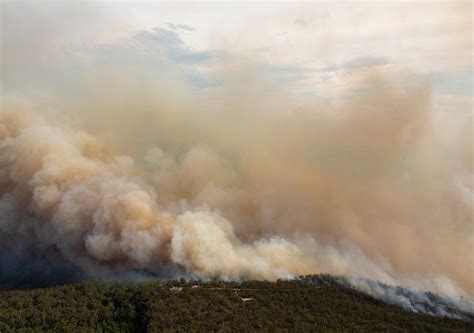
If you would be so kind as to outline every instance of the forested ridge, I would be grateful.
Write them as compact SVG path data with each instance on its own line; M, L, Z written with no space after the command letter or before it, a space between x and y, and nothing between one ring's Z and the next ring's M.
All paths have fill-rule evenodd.
M246 332L267 331L276 332L342 331L407 332L473 332L474 326L472 322L414 313L378 300L349 288L331 283L307 283L303 280L270 282L261 281L233 282L178 281L122 282L118 283L86 282L52 287L20 290L12 289L0 291L0 332L169 332L191 331L200 332L226 332L231 331Z

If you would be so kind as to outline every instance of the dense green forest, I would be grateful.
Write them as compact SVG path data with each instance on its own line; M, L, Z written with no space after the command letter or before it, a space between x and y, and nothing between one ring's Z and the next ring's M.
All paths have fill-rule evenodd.
M337 284L325 283L314 284L297 281L260 282L256 281L237 282L189 282L181 281L158 281L135 283L110 283L86 282L53 287L24 290L0 290L0 332L162 332L194 331L199 332L259 332L264 331L279 332L342 331L407 332L473 332L474 326L472 322L438 317L410 312Z

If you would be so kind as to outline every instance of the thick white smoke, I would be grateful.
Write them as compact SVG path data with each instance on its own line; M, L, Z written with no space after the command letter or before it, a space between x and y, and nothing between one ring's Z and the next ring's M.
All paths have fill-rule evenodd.
M101 271L106 268L152 268L171 262L181 265L188 273L203 277L218 277L226 279L251 278L271 280L282 277L286 278L314 271L311 260L305 257L301 250L282 238L262 239L247 245L241 243L234 233L233 226L219 214L206 209L194 212L188 211L178 215L169 213L157 204L155 191L135 173L133 160L128 157L117 157L108 153L91 137L81 132L73 132L46 124L41 118L28 118L28 114L3 111L0 119L2 127L0 148L2 197L1 201L1 238L23 236L28 238L32 245L41 248L55 247L62 257L94 276L97 268Z
M277 237L259 240L249 245L243 244L236 237L233 230L233 226L219 215L205 212L186 213L179 218L173 233L171 256L174 262L184 266L188 271L201 276L218 276L225 279L235 279L241 277L247 277L257 279L273 280L277 278L290 278L315 270L314 261L307 257L298 247L284 239Z
M417 175L408 169L397 170L385 162L400 163L396 155L408 156L403 142L395 144L398 134L380 139L376 146L368 142L366 156L375 159L366 166L351 165L354 174L347 179L346 167L324 156L320 161L332 164L331 168L318 167L297 151L310 144L305 129L299 121L286 129L296 135L291 138L291 161L281 159L288 153L275 150L248 156L245 147L233 141L231 149L246 155L238 167L205 145L198 145L183 153L171 153L155 146L147 150L140 163L130 157L117 155L100 140L79 130L75 130L23 109L28 108L7 96L1 115L1 236L5 245L18 238L23 240L10 245L60 253L60 257L90 276L100 276L131 269L154 269L174 264L193 276L229 279L250 278L271 280L321 272L368 277L391 283L404 283L412 286L456 295L470 293L460 286L469 286L470 276L456 275L440 266L444 257L441 251L429 261L404 253L403 245L392 248L388 238L392 233L399 236L401 244L426 250L438 245L427 237L437 237L437 230L450 230L451 226L437 227L414 219L422 215L433 223L438 217L427 210L430 197L418 196L418 202L405 201L404 195L412 196L410 184L402 185L397 177L411 175L413 181L439 192L441 188L422 174ZM469 227L469 215L472 208L448 181L457 171L447 164L439 171L439 164L434 166L440 181L450 186L446 199L458 204L440 210L444 214L455 208L460 228ZM322 145L337 149L326 140L339 141L339 127L354 141L367 139L359 136L360 122L342 118L336 132L325 138L316 133ZM417 130L415 135L422 138L421 144L412 140L416 153L432 155L432 141L430 130ZM378 212L386 217L406 216L413 224L404 226L380 221L380 229L370 215ZM389 178L364 173L367 168L389 168ZM463 240L454 234L444 234L443 242L452 241L463 252ZM380 98L385 102L398 98L383 92ZM374 236L367 239L361 228L366 228ZM418 229L425 232L421 238L410 231ZM403 94L405 105L409 98L419 99L415 96ZM377 249L370 255L363 253L375 245ZM291 127L296 125L301 130L298 137ZM365 204L361 195L374 198ZM473 236L463 235L469 245ZM409 110L412 116L424 111ZM379 131L368 126L363 131L375 131ZM471 269L467 260L465 272ZM420 156L412 156L418 164ZM364 183L366 188L357 190Z

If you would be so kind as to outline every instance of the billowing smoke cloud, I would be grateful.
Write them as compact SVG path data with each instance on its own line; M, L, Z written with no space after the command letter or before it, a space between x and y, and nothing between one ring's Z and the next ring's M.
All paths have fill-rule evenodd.
M2 240L14 248L21 236L20 246L32 246L42 251L54 249L62 258L94 276L114 269L159 267L164 264L176 264L189 273L203 277L276 279L324 271L342 274L354 274L394 282L404 275L418 285L417 277L424 277L422 286L456 294L471 288L469 253L465 251L472 245L472 235L469 231L472 208L464 193L469 187L468 142L463 137L455 141L458 149L450 159L429 124L429 102L427 94L415 87L401 91L384 88L372 95L350 101L350 106L330 113L312 112L261 114L254 110L253 123L230 124L216 116L206 127L208 138L196 147L186 126L204 127L196 121L178 123L185 128L182 138L177 127L171 137L156 135L166 149L153 146L142 154L141 161L116 154L100 140L84 132L53 124L44 117L21 109L17 102L5 99L1 117ZM131 131L123 128L106 137L115 142L126 139ZM138 119L151 114L159 120L170 115L133 112ZM115 127L113 121L95 123L107 125L109 131ZM136 126L130 119L120 126ZM173 147L178 139L183 151ZM142 140L136 137L131 137L133 145ZM229 143L221 135L232 136Z
M199 88L189 83L189 68L172 62L147 44L154 37L139 32L125 46L113 45L81 54L87 61L66 55L72 70L63 63L55 69L51 63L46 68L52 79L47 86L32 84L20 95L17 80L10 84L16 64L2 63L8 69L0 114L0 276L3 281L39 276L62 279L105 278L142 271L171 276L187 275L203 278L274 280L319 272L367 278L458 296L474 296L472 251L474 247L473 214L472 114L441 112L434 107L429 84L401 66L386 64L352 69L350 79L339 82L342 96L326 99L297 95L251 64L246 64L223 54L206 69L210 84ZM173 41L174 53L194 60L192 51L175 50L183 45Z
M2 237L16 241L20 237L24 237L40 250L55 248L63 258L79 267L92 276L110 267L140 268L157 267L170 261L183 266L188 272L203 277L217 276L228 279L247 278L273 279L311 272L314 268L298 247L281 238L262 239L250 245L241 244L234 233L232 224L221 216L206 209L195 212L191 210L178 214L171 214L157 203L156 194L152 187L134 173L133 159L124 156L115 157L103 150L96 140L82 132L73 132L46 124L40 118L27 119L16 111L12 113L6 111L1 114L2 132L1 143L2 187Z

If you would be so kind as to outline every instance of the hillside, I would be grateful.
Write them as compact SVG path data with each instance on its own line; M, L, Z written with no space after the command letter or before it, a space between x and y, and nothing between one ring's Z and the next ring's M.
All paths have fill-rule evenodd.
M383 302L349 288L333 283L304 283L296 281L280 281L275 283L251 281L242 283L218 282L153 281L142 283L104 283L90 282L27 290L4 290L0 292L0 332L39 332L43 331L68 332L131 332L188 331L289 331L386 331L473 332L474 326L472 322L414 313Z

